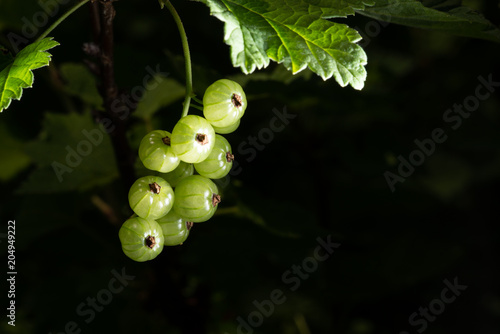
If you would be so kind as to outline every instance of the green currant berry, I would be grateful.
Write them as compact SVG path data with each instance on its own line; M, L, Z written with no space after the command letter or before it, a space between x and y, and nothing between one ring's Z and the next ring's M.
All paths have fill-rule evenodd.
M181 180L175 189L175 199L173 210L180 216L189 221L196 222L204 222L211 218L215 212L221 200L217 186L208 178L198 175L193 175Z
M161 175L161 177L165 179L172 187L174 187L184 178L193 175L194 171L194 167L193 164L187 163L181 161L178 167L172 171L168 173Z
M187 221L178 215L172 210L165 216L157 220L163 231L164 241L164 246L173 246L180 245L185 242L189 235L191 229L194 223Z
M175 126L172 132L171 145L174 152L183 161L189 163L195 163L203 161L210 153L215 143L215 134L214 130L208 121L202 117L194 115L188 115L181 118Z
M226 127L217 127L212 125L212 128L213 126L215 132L221 134L228 134L233 132L238 128L240 124L240 120L239 119L234 123Z
M130 207L139 217L151 219L157 219L167 214L171 209L174 202L174 194L173 190L167 181L160 177L154 176L147 176L137 179L131 187L128 195Z
M139 148L139 157L146 168L164 173L174 170L179 164L180 160L171 148L171 133L161 130L154 130L146 135L141 141Z
M140 262L151 260L158 256L162 251L164 244L164 238L162 228L156 221L139 217L135 217L125 221L119 231L119 237L122 247L123 253L133 260Z
M242 117L247 106L247 101L246 96L241 86L237 83L231 80L226 79L222 79L215 82L206 89L203 99L203 113L206 119L213 125L217 127L227 127L233 124Z
M231 169L233 164L234 156L232 153L230 143L222 136L217 134L214 147L212 151L208 157L203 161L199 163L194 164L194 167L199 174L205 177L213 179L217 179L222 178L228 174Z

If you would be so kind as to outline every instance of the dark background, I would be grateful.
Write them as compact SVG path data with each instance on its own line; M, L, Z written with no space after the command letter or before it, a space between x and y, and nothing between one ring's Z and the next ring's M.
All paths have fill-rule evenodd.
M275 63L247 77L231 65L228 46L223 43L223 26L201 2L174 1L188 34L194 67L194 89L201 97L205 88L213 81L227 76L243 84L250 104L237 131L227 136L242 170L222 189L223 201L216 216L206 223L196 224L184 245L165 249L154 261L135 263L122 254L118 237L119 226L131 213L127 201L128 190L117 175L91 188L60 192L52 189L49 181L43 191L30 191L30 175L39 168L35 159L1 181L0 214L2 225L1 254L7 263L6 221L16 219L16 327L8 326L2 314L1 333L60 333L71 320L84 333L238 333L238 317L258 323L253 329L240 329L240 333L280 333L289 334L334 333L364 334L377 333L472 333L491 334L500 332L499 254L500 100L496 91L455 130L442 118L445 111L474 94L480 76L499 82L499 44L394 25L383 27L363 44L368 57L366 85L362 91L340 87L333 79L325 81L306 70L293 77ZM51 34L62 45L54 49L52 67L36 70L35 88L25 90L22 101L16 101L0 115L1 129L11 138L0 151L2 162L23 158L26 146L48 139L43 127L47 113L68 114L66 99L82 114L86 109L80 99L62 96L55 83L59 66L86 58L80 47L91 38L87 11L84 7ZM119 87L127 90L142 82L146 67L158 65L174 79L184 83L181 42L171 16L154 1L118 1L116 6L116 76ZM413 140L429 138L435 128L443 128L448 138L392 192L383 175L387 171L397 174L399 154L406 158L417 148ZM294 285L281 278L286 272L314 254L319 238L328 239L341 245L292 291ZM77 313L78 306L89 298L105 295L114 270L134 277L92 320ZM5 10L0 12L1 44L9 31L20 32L23 16L29 17L41 9L36 3L2 0ZM409 317L420 308L438 305L445 283L455 281L468 287L428 324L410 325ZM297 116L250 160L249 136L259 136L274 116L273 109L284 110ZM181 113L181 100L157 112L151 125L170 131ZM274 289L282 290L286 300L260 321L254 301L268 300ZM499 2L482 0L470 3L496 25L500 23ZM148 127L141 119L131 118L129 139L134 151ZM370 19L358 15L340 20L363 32ZM95 204L98 197L119 221L108 218ZM91 162L96 166L114 164L112 155ZM75 168L74 176L90 172ZM3 314L8 301L2 297Z

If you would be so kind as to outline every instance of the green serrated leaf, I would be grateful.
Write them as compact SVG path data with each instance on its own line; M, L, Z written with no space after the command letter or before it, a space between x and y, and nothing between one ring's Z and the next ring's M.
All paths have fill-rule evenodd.
M255 73L250 76L242 74L229 75L227 78L237 82L244 88L249 82L256 81L274 81L283 83L287 85L291 83L296 80L300 79L309 80L312 76L312 72L308 70L301 71L300 73L293 75L292 73L282 66L276 66L273 71L268 71L259 73Z
M89 113L81 114L72 113L66 114L47 113L43 123L43 130L38 140L26 145L25 151L37 165L37 169L29 176L26 182L22 184L19 190L20 193L52 193L77 190L83 190L108 183L119 176L110 139L104 129L94 123Z
M356 11L360 14L380 20L412 27L428 29L454 34L460 36L484 39L496 42L500 42L500 29L485 18L479 13L467 7L454 7L458 3L455 1L427 1L426 3L436 8L425 7L422 2L415 0L375 0L375 6Z
M91 74L85 65L76 63L65 63L60 66L60 72L65 82L66 91L70 94L78 97L83 101L96 108L102 109L103 100L97 89L95 77Z
M40 68L48 65L51 59L51 55L46 51L60 45L51 38L46 38L29 45L18 53L4 69L0 73L0 112L9 107L10 104L13 99L20 100L23 88L31 88L34 81L34 77L32 70Z
M451 8L457 7L461 6L462 0L422 0L422 3L425 7L438 9Z
M366 78L366 69L367 58L364 50L356 43L362 39L357 31L345 25L325 20L329 18L344 17L373 4L372 0L275 0L198 0L209 6L211 13L225 23L225 42L231 46L231 58L234 66L240 67L245 74L251 73L256 69L268 67L270 59L282 64L294 74L308 67L325 80L333 76L342 87L350 84L354 89L362 89Z
M159 109L167 106L183 98L185 94L185 86L176 81L176 80L159 75L155 75L146 86L152 88L147 90L146 91L143 97L137 106L137 108L133 115L143 119L151 119L154 113L158 111Z

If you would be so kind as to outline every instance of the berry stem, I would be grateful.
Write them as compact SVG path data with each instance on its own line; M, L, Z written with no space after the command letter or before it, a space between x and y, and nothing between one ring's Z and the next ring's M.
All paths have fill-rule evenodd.
M183 110L181 118L186 116L188 114L190 103L192 96L192 73L191 60L187 36L180 17L175 9L169 0L163 0L162 2L167 8L170 12L174 19L178 28L180 34L185 60L186 82L186 92L184 101L183 106Z
M199 110L203 111L203 107L193 104L191 104L191 108L192 107Z
M203 101L199 99L194 95L190 97L196 102L203 106Z
M83 0L75 5L71 8L64 14L45 30L35 41L35 42L39 42L41 40L46 37L61 23L74 12L78 9L85 4L91 0Z

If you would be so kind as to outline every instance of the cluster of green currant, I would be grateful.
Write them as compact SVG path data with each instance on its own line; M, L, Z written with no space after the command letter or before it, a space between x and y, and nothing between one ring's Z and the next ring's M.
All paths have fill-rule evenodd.
M182 244L187 238L194 223L207 221L213 216L221 200L217 186L211 179L218 179L227 175L231 169L234 157L229 143L221 134L231 133L238 127L247 105L245 93L239 84L231 80L221 79L208 86L203 98L203 116L187 115L181 118L170 133L162 130L155 130L147 134L142 140L139 147L139 157L146 168L159 172L159 175L141 177L131 186L128 196L130 205L135 214L123 224L119 232L122 249L129 258L139 262L151 260L160 254L164 246L173 246Z

